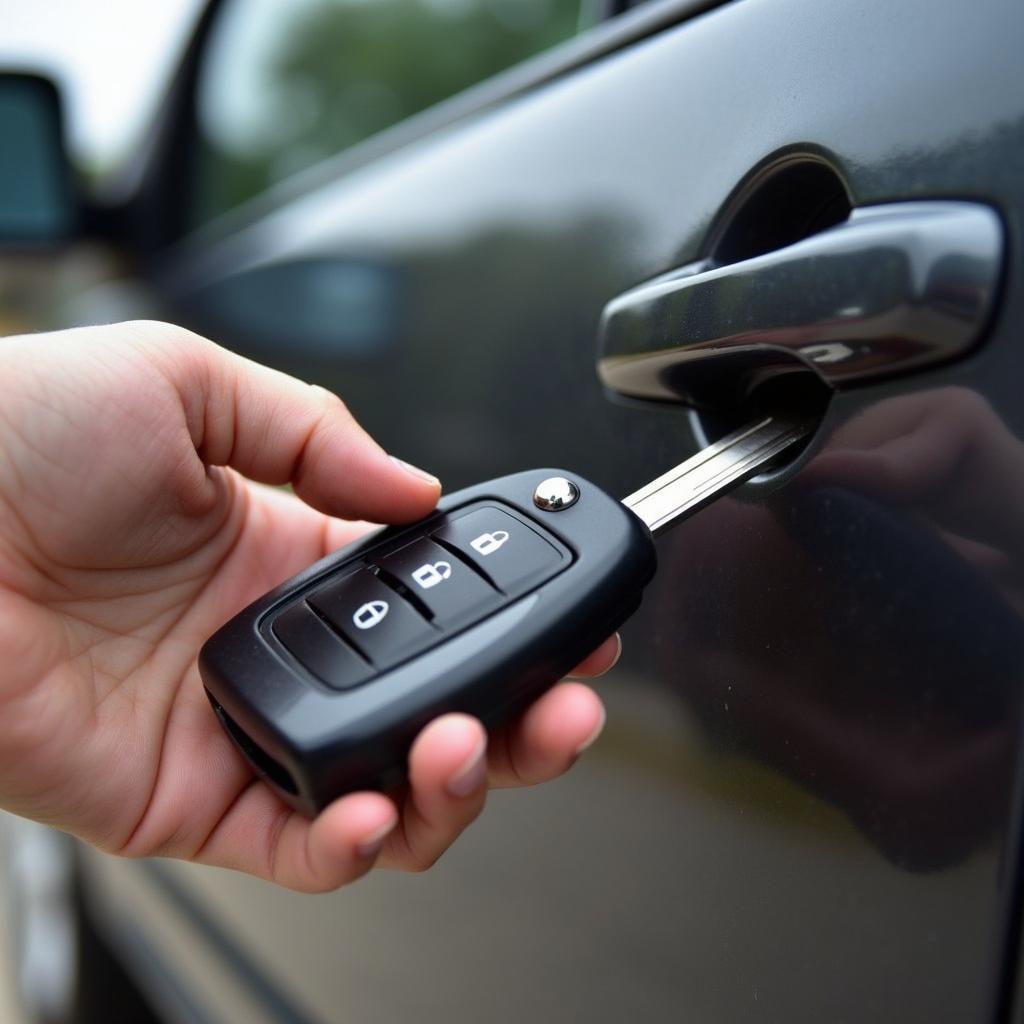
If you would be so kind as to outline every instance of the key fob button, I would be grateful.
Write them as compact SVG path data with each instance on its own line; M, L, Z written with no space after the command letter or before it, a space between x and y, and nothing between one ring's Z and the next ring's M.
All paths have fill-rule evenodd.
M564 556L536 532L516 518L497 508L482 508L450 521L433 534L472 563L501 590L510 595L519 594L555 574L561 566Z
M348 689L364 682L371 676L373 669L337 635L302 601L286 609L275 617L272 626L273 635L295 659L322 682L335 689Z
M362 570L314 591L307 599L322 615L379 669L391 667L425 649L438 639L437 630L395 591L387 586L368 570Z
M458 557L424 537L404 547L379 561L380 568L408 590L412 597L428 609L436 624L443 629L455 629L481 618L502 604L502 596Z

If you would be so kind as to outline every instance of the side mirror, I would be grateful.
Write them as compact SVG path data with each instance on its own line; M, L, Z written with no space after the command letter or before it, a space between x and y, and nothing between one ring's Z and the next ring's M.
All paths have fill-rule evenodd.
M70 160L64 141L60 95L53 81L33 74L0 72L0 246L25 246L48 245L69 241L79 233L79 205Z

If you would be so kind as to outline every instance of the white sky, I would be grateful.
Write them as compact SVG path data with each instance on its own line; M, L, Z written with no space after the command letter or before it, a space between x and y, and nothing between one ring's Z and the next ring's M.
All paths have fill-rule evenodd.
M34 70L51 74L61 82L68 108L71 145L77 157L90 164L105 164L130 146L158 101L205 0L0 0L0 69Z
M74 157L85 166L99 170L110 165L135 144L160 99L206 0L0 0L0 70L34 70L49 74L61 84L68 115L69 140ZM210 61L211 76L203 84L201 112L223 145L247 146L271 124L262 77L265 54L272 52L275 36L300 7L323 0L247 0L229 5L211 42L230 40L232 60ZM490 0L496 11L515 10L519 21L528 8L541 18L548 5L537 0ZM442 12L454 14L480 0L420 0ZM373 3L377 0L344 0L348 3Z

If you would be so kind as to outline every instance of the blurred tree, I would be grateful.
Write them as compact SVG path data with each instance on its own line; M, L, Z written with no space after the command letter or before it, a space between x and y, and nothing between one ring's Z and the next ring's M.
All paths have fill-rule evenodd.
M267 68L268 94L267 110L286 120L262 142L244 152L221 145L216 138L207 137L201 168L197 220L204 220L255 195L277 180L338 152L575 34L581 26L581 0L324 0L309 9L297 5L286 34L275 44Z

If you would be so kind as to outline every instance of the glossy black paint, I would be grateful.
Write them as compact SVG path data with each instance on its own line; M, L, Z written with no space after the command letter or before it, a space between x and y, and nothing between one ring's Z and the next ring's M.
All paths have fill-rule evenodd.
M250 353L336 388L389 449L439 472L450 488L542 461L564 463L616 494L630 491L696 446L685 411L610 404L594 373L596 323L604 304L633 286L698 258L732 192L760 167L789 154L821 155L841 172L855 205L950 197L991 204L1006 224L1007 270L988 344L965 362L833 398L817 442L792 466L703 511L659 542L660 572L630 628L606 740L610 769L601 774L601 747L569 780L574 818L535 796L521 843L531 871L506 866L507 918L493 922L504 958L493 966L475 939L473 971L455 957L461 924L479 934L479 916L409 919L387 935L388 985L377 1006L384 1020L406 991L429 990L420 1019L560 1019L575 1012L589 1020L984 1021L1004 1018L1014 985L1020 790L1022 471L1024 298L1019 263L1024 183L1024 104L1018 82L1024 8L1010 0L971 4L745 0L678 25L350 171L232 236L183 248L164 276L169 313L210 329L197 293L239 273L326 257L392 266L402 282L400 317L367 350L273 346L217 323L218 335ZM267 938L267 971L330 1020L346 984L337 958L321 967ZM302 931L344 929L344 908L360 905L358 893L301 905ZM498 1003L466 979L489 969L530 983ZM552 910L582 901L590 924L559 945ZM645 725L637 742L622 725L645 721L649 707L673 742ZM597 834L604 839L574 850L571 836ZM496 887L490 874L479 882L480 902Z

